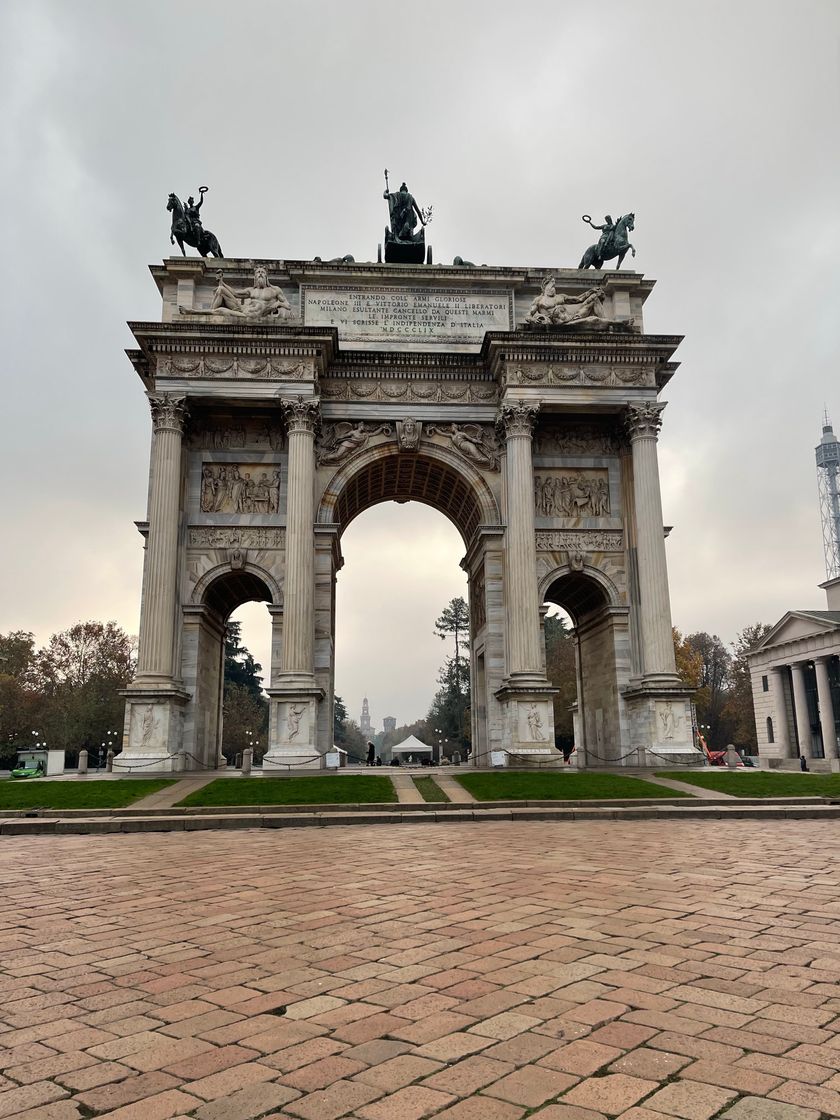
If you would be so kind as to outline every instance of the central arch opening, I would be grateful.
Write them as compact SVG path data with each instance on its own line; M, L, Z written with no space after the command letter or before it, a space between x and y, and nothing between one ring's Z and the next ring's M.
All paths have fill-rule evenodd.
M482 523L498 524L496 504L489 486L480 473L437 446L424 453L401 453L379 448L364 461L337 473L325 492L317 520L337 525L345 564L337 580L335 610L335 690L352 722L359 723L364 715L371 719L363 738L374 741L377 756L388 762L390 747L412 733L434 749L434 757L466 760L472 739L470 660L471 644L468 579L460 563ZM448 631L443 641L435 632L436 622L456 602L464 616L457 634Z

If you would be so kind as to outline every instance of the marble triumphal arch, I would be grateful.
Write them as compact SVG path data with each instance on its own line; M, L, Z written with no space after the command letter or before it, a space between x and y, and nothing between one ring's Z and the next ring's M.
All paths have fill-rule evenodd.
M145 545L138 673L127 694L124 748L116 768L213 767L221 757L223 641L226 619L245 601L264 601L271 617L270 726L265 768L320 767L332 742L336 579L342 565L341 533L360 512L381 501L421 501L443 512L462 534L471 610L473 765L490 766L493 752L507 751L511 764L555 762L552 686L545 674L543 603L566 608L575 623L578 697L575 734L580 765L654 765L692 750L691 705L675 671L657 458L663 389L677 367L671 360L680 337L644 334L643 305L655 285L638 273L392 264L170 259L151 269L163 301L160 321L130 323L138 348L128 352L149 399L153 429L147 521L138 523Z

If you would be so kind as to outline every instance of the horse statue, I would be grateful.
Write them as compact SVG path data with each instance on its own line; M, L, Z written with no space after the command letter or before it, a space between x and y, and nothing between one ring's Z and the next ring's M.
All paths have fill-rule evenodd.
M172 213L170 241L173 245L177 241L183 255L186 256L184 243L196 248L202 257L210 255L222 259L224 256L217 238L212 232L203 229L198 214L207 188L200 188L201 202L190 207L191 215L188 215L181 201L174 193L170 193L166 210Z
M627 231L634 231L634 212L620 217L614 225L608 215L603 226L594 225L589 215L584 215L582 220L590 224L592 228L604 231L598 243L587 248L579 264L578 269L602 268L604 261L618 257L616 269L620 269L623 260L628 251L635 257L636 252L634 247L627 238Z

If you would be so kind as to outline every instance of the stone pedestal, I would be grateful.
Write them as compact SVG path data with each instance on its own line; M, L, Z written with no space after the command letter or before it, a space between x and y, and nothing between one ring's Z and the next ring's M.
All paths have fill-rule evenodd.
M184 709L190 695L182 690L173 689L167 690L145 689L136 686L121 693L126 699L126 708L123 740L125 745L123 751L114 757L113 772L170 771L177 769L176 758L181 748L183 731Z
M693 741L690 699L691 692L687 689L657 690L644 687L625 692L624 697L630 723L630 740L633 753L623 764L663 768L670 764L681 766L694 759L700 766L704 760L702 753L697 750Z
M263 759L263 771L287 771L291 769L320 769L325 766L324 753L319 750L317 740L317 711L324 694L322 689L315 687L308 689L293 689L286 686L268 690L270 706L269 721L269 749Z

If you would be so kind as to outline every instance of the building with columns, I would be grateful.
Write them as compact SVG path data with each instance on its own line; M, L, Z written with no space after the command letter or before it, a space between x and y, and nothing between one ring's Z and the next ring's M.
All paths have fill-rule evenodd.
M819 586L826 592L826 610L794 610L787 613L749 655L760 764L774 768L799 767L799 756L805 756L811 769L840 771L840 577L840 445L826 414L816 456L827 581Z
M576 756L581 766L660 766L693 754L689 697L675 670L656 444L679 336L645 334L642 315L655 284L638 273L335 262L168 259L151 270L161 296L161 320L130 323L138 347L129 353L151 408L152 430L148 514L138 525L145 542L138 674L127 692L123 749L115 768L139 772L218 765L222 731L223 640L228 616L244 602L264 601L271 619L270 722L264 769L320 768L332 743L336 601L343 529L364 510L382 501L419 501L439 509L460 531L469 583L473 766L486 766L503 751L514 766L563 762L554 745L552 684L545 675L542 606L555 602L573 618L577 677Z

